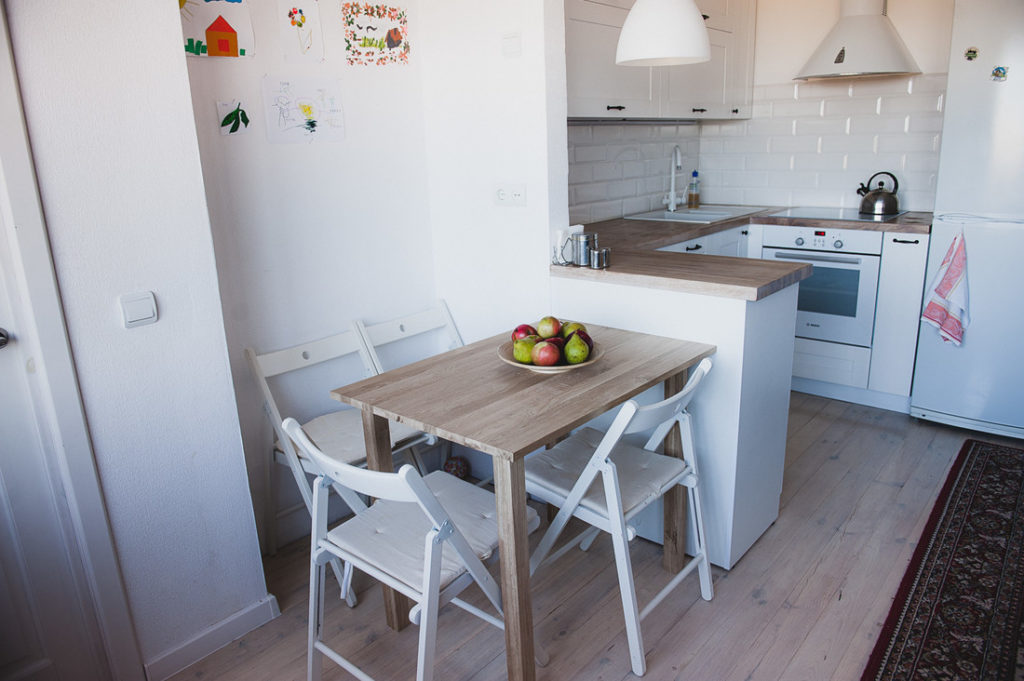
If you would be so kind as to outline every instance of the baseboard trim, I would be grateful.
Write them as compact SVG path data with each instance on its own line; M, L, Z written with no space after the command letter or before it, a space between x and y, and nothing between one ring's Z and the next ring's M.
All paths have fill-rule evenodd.
M280 610L275 596L267 593L267 596L200 632L184 643L162 653L144 664L148 681L163 681L197 661L280 615Z
M902 396L859 388L798 377L793 377L791 386L794 391L806 393L853 403L889 410L906 414L910 414L910 396Z

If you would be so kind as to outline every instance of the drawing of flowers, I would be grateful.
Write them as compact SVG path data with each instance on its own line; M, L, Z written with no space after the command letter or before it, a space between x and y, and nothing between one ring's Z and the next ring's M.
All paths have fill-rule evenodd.
M366 65L409 64L409 48L407 15L404 9L388 5L352 2L343 2L342 7L343 23L345 27L345 46L348 65Z

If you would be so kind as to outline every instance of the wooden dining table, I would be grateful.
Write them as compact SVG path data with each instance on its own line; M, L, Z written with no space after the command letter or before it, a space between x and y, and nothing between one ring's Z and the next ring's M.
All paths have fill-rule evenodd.
M503 362L498 355L499 346L510 339L505 333L330 391L333 398L362 410L368 466L375 471L393 471L389 431L390 419L492 456L499 534L499 560L504 614L508 680L532 681L536 678L529 566L524 457L561 438L580 426L661 382L669 396L683 387L688 369L717 349L712 345L587 324L588 329L601 354L592 361L560 373L544 374ZM685 534L685 496L680 492L665 495L664 568L677 573L684 564ZM397 631L408 624L409 603L405 596L385 586L384 599L387 624ZM666 440L666 453L679 456L682 449L677 435Z

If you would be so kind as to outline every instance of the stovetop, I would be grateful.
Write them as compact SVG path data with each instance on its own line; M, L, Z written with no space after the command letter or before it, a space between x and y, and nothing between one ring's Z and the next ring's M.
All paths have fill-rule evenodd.
M855 208L803 207L795 207L771 214L771 217L778 217L837 220L867 222L887 222L905 213L906 211L888 215L871 215L861 213Z

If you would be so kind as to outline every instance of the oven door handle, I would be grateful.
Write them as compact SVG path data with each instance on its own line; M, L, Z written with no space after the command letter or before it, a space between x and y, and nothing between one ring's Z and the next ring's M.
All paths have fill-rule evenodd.
M862 259L857 257L826 255L811 255L803 253L797 254L782 252L774 252L773 257L777 259L785 259L812 262L820 262L857 265L861 264Z

